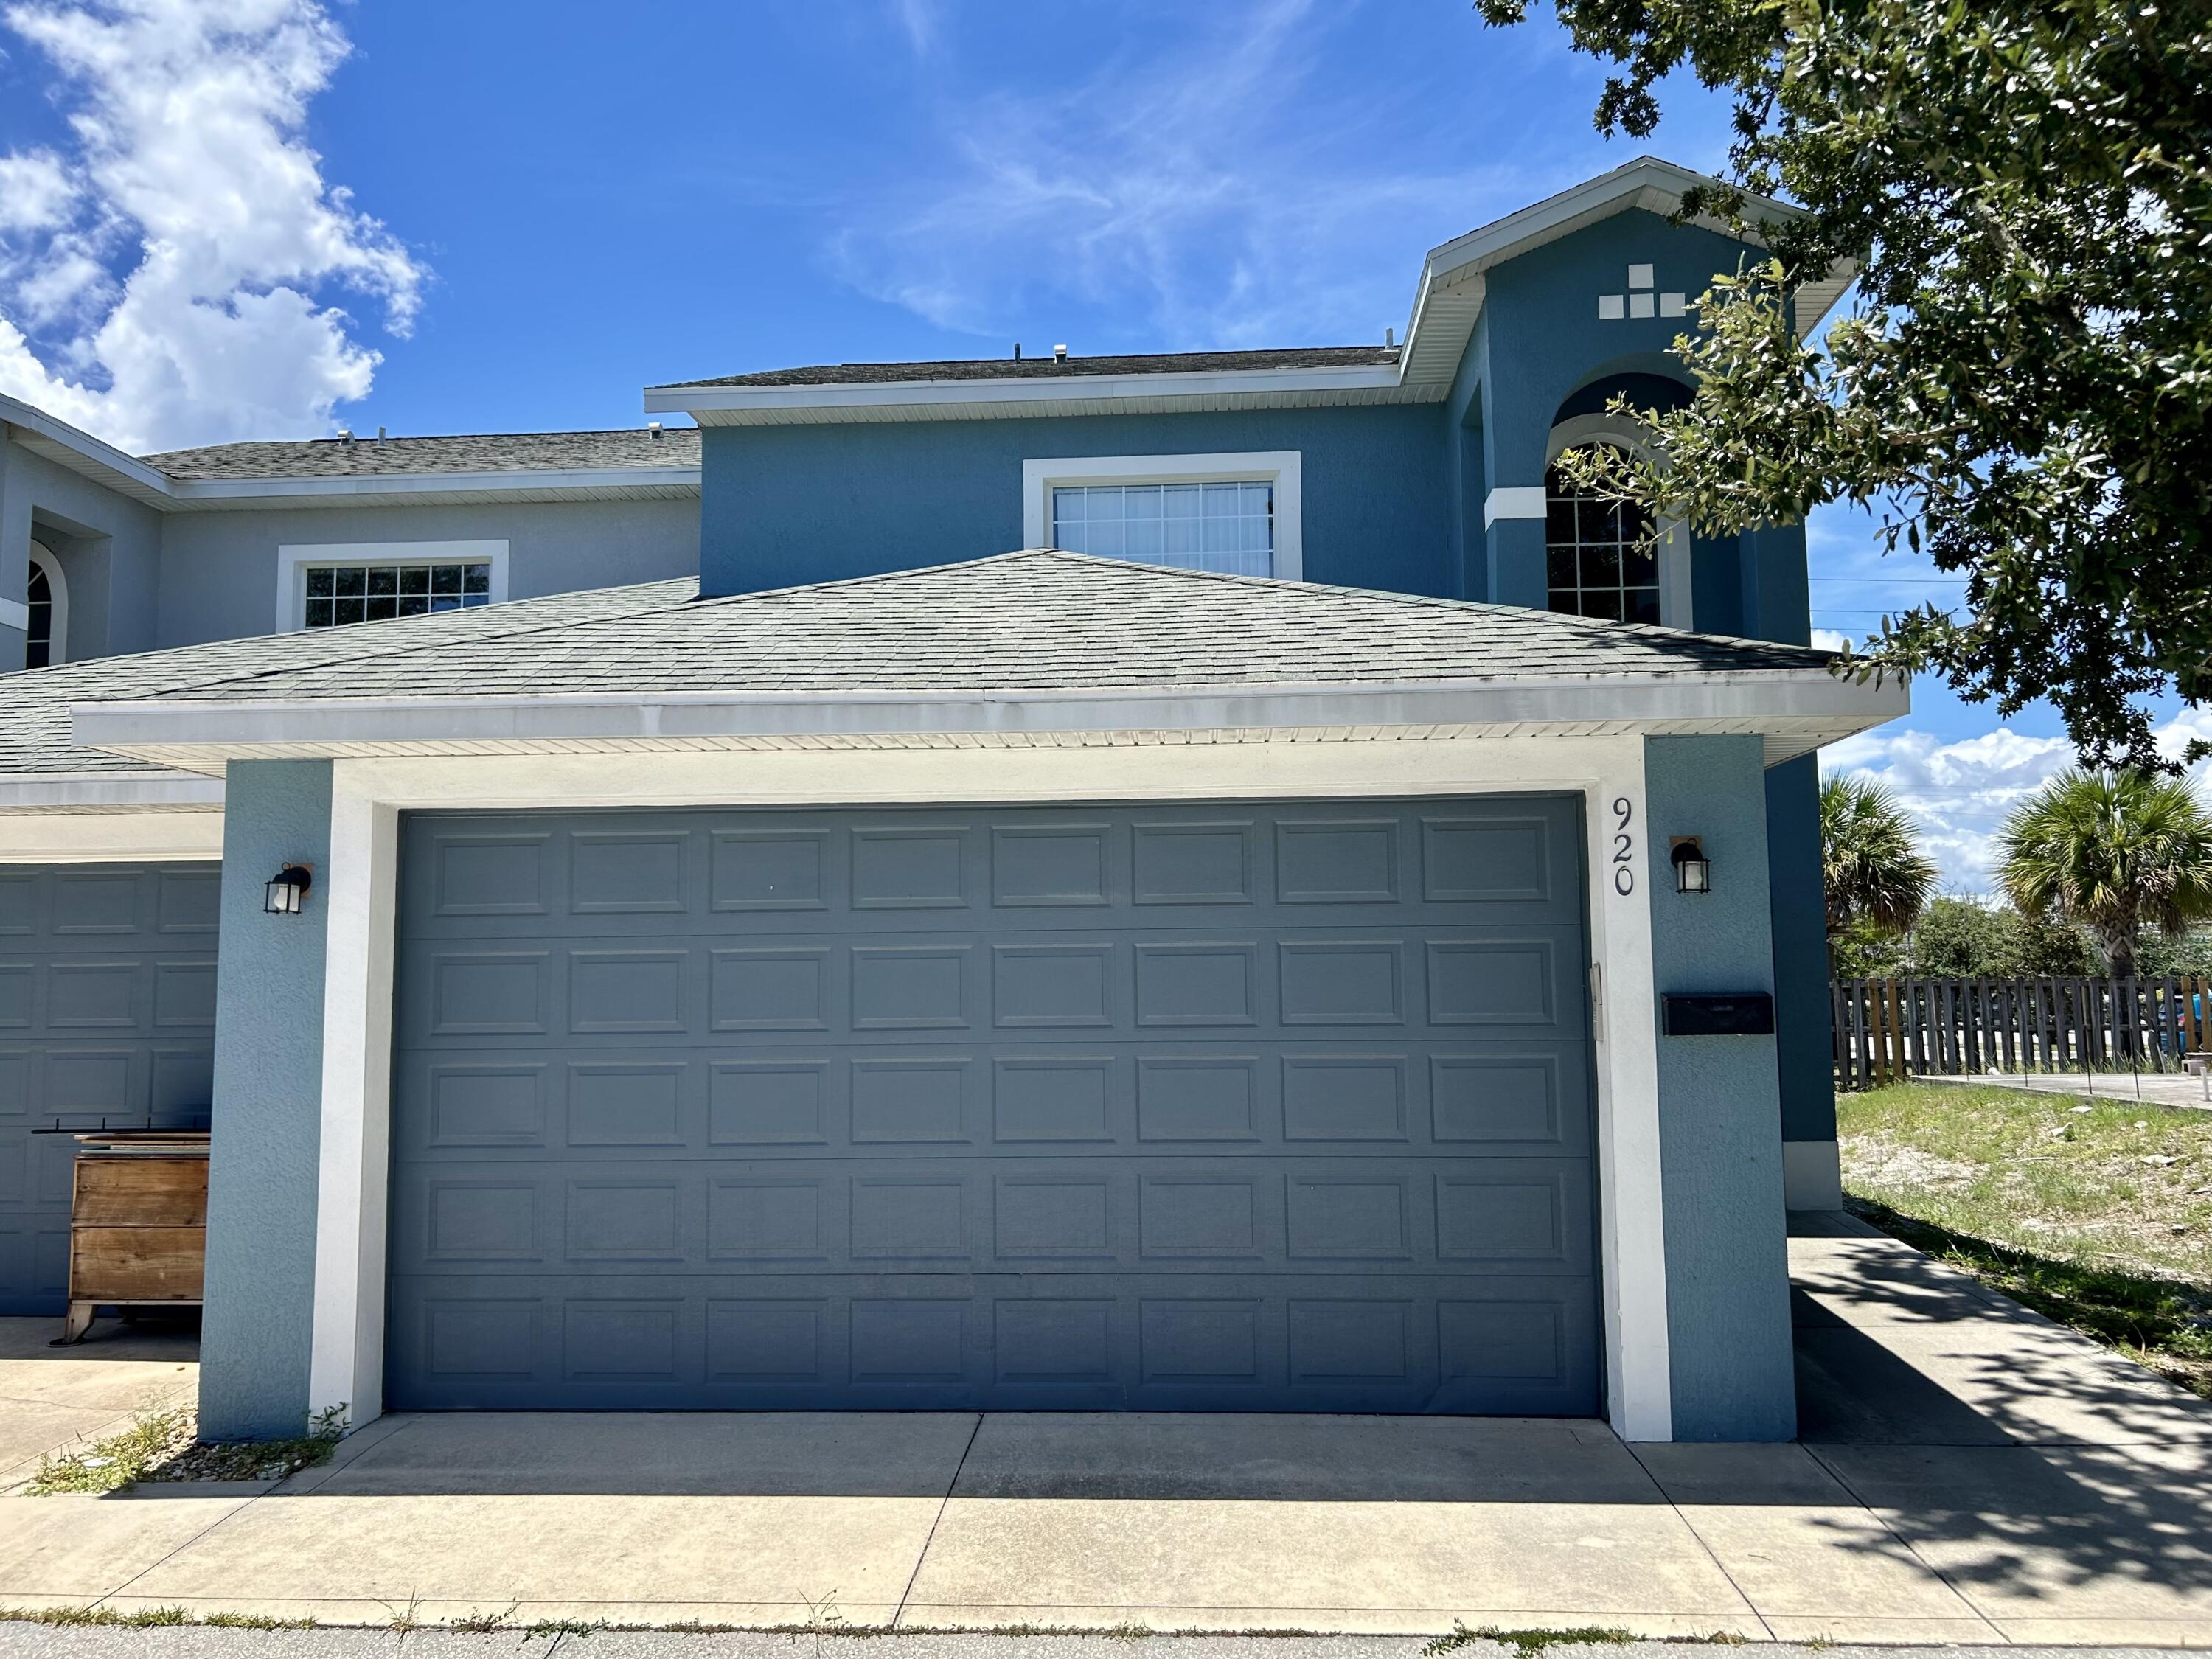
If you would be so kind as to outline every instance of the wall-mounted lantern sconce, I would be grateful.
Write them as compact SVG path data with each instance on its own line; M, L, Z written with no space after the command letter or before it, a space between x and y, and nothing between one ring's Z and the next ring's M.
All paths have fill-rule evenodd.
M311 871L307 866L290 864L286 866L265 885L264 912L272 915L298 915L302 911L306 895L313 882Z
M1676 873L1678 892L1703 894L1711 891L1711 864L1704 854L1699 838L1693 836L1676 836L1671 838L1670 857Z

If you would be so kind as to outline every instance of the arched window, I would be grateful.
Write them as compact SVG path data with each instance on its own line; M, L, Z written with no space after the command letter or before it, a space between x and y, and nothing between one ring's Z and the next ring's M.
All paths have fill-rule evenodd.
M1658 624L1663 617L1658 550L1650 515L1641 506L1608 501L1574 487L1553 464L1546 471L1548 609L1557 611L1607 620Z
M25 602L28 615L24 667L33 669L58 665L66 660L68 605L66 580L59 564L51 551L40 544L32 542L26 579Z

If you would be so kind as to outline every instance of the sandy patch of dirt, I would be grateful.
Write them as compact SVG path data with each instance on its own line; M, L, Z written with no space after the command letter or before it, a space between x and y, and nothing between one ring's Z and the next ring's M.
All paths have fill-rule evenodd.
M1869 1134L1842 1138L1838 1152L1846 1185L1891 1188L1942 1188L1962 1187L1979 1178L1984 1172L1980 1166L1937 1156L1901 1141L1884 1131Z

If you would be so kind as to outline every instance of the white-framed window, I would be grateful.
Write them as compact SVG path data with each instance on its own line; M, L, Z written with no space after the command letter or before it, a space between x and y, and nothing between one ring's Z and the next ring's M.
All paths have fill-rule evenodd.
M25 667L32 669L59 665L66 661L69 615L68 584L59 562L49 549L36 540L30 542L24 605L27 611Z
M1024 462L1024 544L1196 569L1296 580L1303 576L1301 453L1261 452L1156 456L1034 459Z
M1556 463L1565 450L1601 443L1641 454L1650 453L1641 432L1606 414L1571 418L1555 427L1549 437L1544 489L1548 610L1608 620L1653 623L1685 629L1692 628L1691 539L1686 526L1672 520L1661 521L1655 537L1649 514L1636 506L1599 501L1575 489L1561 477Z
M375 544L289 544L278 548L277 632L292 631L474 608L507 599L508 544L503 540Z

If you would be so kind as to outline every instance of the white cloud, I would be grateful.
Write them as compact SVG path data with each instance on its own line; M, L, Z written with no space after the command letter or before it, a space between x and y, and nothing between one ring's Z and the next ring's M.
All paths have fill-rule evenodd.
M1842 651L1850 647L1855 642L1849 635L1838 631L1825 628L1814 627L1810 631L1810 643L1814 648L1830 651Z
M1381 341L1384 325L1401 319L1409 283L1406 246L1429 231L1437 241L1529 199L1531 181L1509 168L1394 171L1358 138L1379 117L1330 76L1330 15L1310 0L1255 0L1188 15L1191 27L1152 29L1112 52L1017 88L948 94L936 118L952 154L920 194L866 208L830 242L833 270L854 289L951 330L995 337L1023 316L1087 305L1142 323L1151 337L1172 346L1273 346L1314 338ZM937 40L927 11L918 22L901 9L916 51Z
M2156 738L2160 752L2170 759L2179 760L2191 743L2197 741L2212 742L2212 708L2182 710L2173 720L2158 730ZM2202 781L2212 775L2212 758L2193 767L2191 775Z
M328 429L335 404L367 395L379 356L354 338L352 318L330 302L334 289L380 301L387 327L404 333L428 273L396 238L323 177L321 157L304 143L305 114L349 48L316 0L26 0L0 15L53 65L75 142L66 154L33 150L0 158L0 389L138 451Z
M55 228L64 223L73 206L76 191L58 157L50 150L38 149L0 156L0 231L33 232Z
M2063 738L2028 738L2002 726L1972 738L1944 744L1928 732L1912 730L1862 734L1822 750L1823 774L1863 774L1888 787L1921 828L1923 848L1939 866L1945 889L1978 894L1991 891L1995 835L2015 805L2051 777L2075 763L2075 750ZM2192 736L2212 737L2212 710L2185 711L2157 732L2161 751L2178 757ZM2201 785L2212 768L2209 762L2193 769Z

